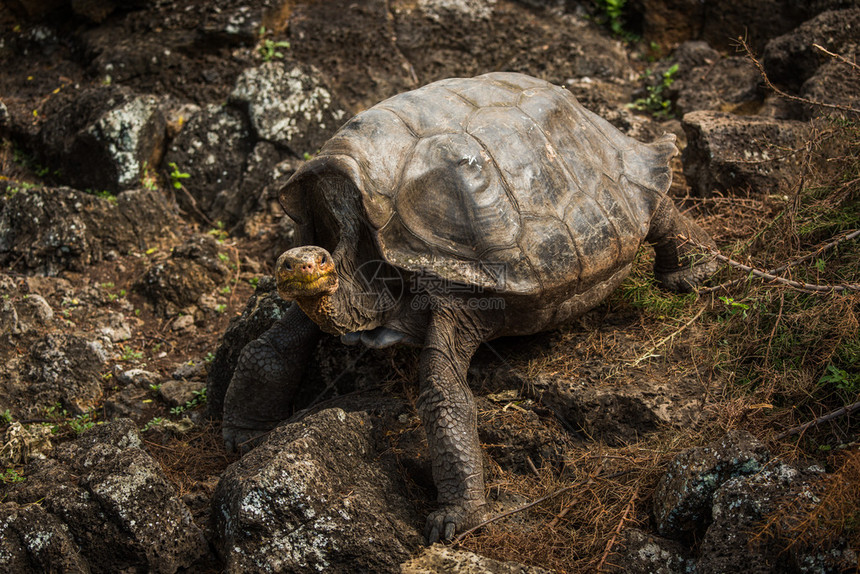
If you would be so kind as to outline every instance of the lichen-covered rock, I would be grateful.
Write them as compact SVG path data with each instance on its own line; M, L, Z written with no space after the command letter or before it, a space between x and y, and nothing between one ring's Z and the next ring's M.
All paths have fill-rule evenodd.
M84 90L63 107L50 110L40 134L41 145L49 164L59 170L58 179L80 189L107 190L113 192L139 187L145 168L156 166L162 155L165 135L165 120L156 97L147 95L136 95L127 89L111 87L100 87Z
M337 104L328 88L324 84L317 68L299 65L286 65L281 62L267 62L256 68L248 69L239 76L229 102L246 110L256 137L288 149L297 157L301 157L306 153L314 153L339 127L344 115L342 110L337 109Z
M143 251L173 239L177 221L169 206L159 192L142 189L125 191L113 201L68 188L36 188L17 192L0 206L0 265L24 272L54 275L66 269L81 271L86 266L103 260L111 251L125 253L131 250Z
M216 545L229 573L276 572L325 572L334 574L360 572L399 572L399 565L423 544L418 530L421 520L413 500L406 496L401 485L383 470L373 443L374 418L365 412L346 412L336 408L322 411L297 422L286 424L273 430L264 443L225 470L213 499Z
M451 547L435 544L423 550L421 554L401 565L400 574L551 574L551 571L535 566L528 566L514 562L503 562L489 558L464 550L456 550Z
M69 556L79 553L87 572L110 572L143 570L168 574L189 566L207 551L206 542L200 529L193 523L191 514L162 474L160 466L144 451L134 423L127 418L95 427L76 440L58 447L51 458L31 463L25 470L27 480L7 490L9 499L21 505L38 501L52 521L72 539L74 551ZM45 571L61 571L63 563L51 561Z
M820 481L822 470L813 468L802 470L777 461L748 476L737 476L726 481L714 492L711 512L713 520L701 540L696 565L696 574L717 574L742 571L754 574L768 574L780 572L839 572L854 571L858 566L856 554L843 543L833 548L820 548L818 539L811 545L801 541L786 549L786 541L769 536L758 536L765 527L765 519L788 502L792 510L782 520L787 523L793 521L802 529L814 528L815 524L806 524L802 515L811 513L820 502L822 491Z
M626 574L686 574L690 572L694 562L689 557L687 548L678 542L650 534L636 528L629 528L624 530L610 560L614 567L613 571Z
M729 193L749 191L762 194L786 193L796 184L799 177L804 154L785 151L801 148L811 127L803 122L770 118L759 116L738 116L722 112L698 111L684 115L682 126L687 136L688 144L683 153L684 172L694 195L708 197L716 191Z
M717 489L729 479L758 472L771 455L757 439L745 431L730 431L725 437L705 447L696 447L683 452L671 462L667 471L658 484L653 495L653 513L658 533L670 537L683 537L704 531L711 520L712 498Z
M223 283L229 275L230 271L226 264L219 255L218 243L209 235L196 235L174 249L168 257L151 265L135 283L133 288L148 298L154 305L156 312L165 316L171 316L199 302L202 296L210 292Z
M27 371L22 375L17 385L12 385L13 393L28 396L30 404L35 408L59 404L69 412L76 415L84 413L95 407L102 397L102 376L105 364L109 357L109 350L102 341L95 340L89 341L79 336L61 333L53 333L44 337L30 348Z
M87 574L91 571L71 536L68 527L37 504L26 504L20 505L13 502L1 502L0 507L0 571L13 573L36 572L62 572L66 574Z
M221 220L230 226L240 213L223 213L223 205L227 203L227 196L239 195L238 190L245 164L253 147L253 143L247 119L240 111L225 106L211 105L205 107L189 119L179 134L170 145L163 162L163 175L170 181L174 169L181 173L187 173L189 177L179 180L187 193L177 189L175 196L180 207L192 218L200 218L200 211L212 220Z
M255 292L248 301L241 315L232 319L222 337L211 366L207 380L207 402L210 415L215 418L220 418L222 414L224 397L242 350L250 342L260 337L277 320L282 317L291 304L278 295L274 279L269 276L264 276L259 279Z

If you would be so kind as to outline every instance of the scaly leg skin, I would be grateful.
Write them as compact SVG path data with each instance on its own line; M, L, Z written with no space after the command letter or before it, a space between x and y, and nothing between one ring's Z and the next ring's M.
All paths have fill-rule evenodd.
M257 339L247 344L240 355L237 366L225 396L222 433L228 451L246 452L259 442L264 434L291 415L292 401L301 383L308 357L319 340L321 331L294 303L281 319Z
M653 245L655 252L654 274L657 280L664 288L679 292L689 292L709 278L717 270L718 264L714 258L692 243L681 240L679 234L689 238L698 244L715 247L713 240L698 224L678 211L671 198L665 197L655 214L646 240Z
M458 326L451 315L435 313L428 330L425 346L420 358L419 371L421 390L418 400L418 409L426 431L431 455L433 476L437 491L440 508L429 515L426 523L425 536L429 544L442 540L451 540L455 533L470 528L482 520L486 511L484 488L483 467L477 430L477 411L474 399L466 381L466 374L472 355L481 341L476 333Z

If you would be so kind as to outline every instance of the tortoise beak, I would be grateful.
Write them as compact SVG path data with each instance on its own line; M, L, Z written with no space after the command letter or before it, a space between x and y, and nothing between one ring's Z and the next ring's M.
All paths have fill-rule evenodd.
M281 297L288 300L334 294L338 287L338 278L333 259L330 253L321 247L311 246L303 246L286 251L278 258L275 275L278 291Z

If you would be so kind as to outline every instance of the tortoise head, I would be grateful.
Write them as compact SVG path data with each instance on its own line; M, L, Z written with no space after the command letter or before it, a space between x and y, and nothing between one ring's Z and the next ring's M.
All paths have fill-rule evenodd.
M314 246L303 246L288 250L279 257L276 266L276 278L278 291L281 297L287 300L311 300L334 294L340 284L332 255L325 248Z

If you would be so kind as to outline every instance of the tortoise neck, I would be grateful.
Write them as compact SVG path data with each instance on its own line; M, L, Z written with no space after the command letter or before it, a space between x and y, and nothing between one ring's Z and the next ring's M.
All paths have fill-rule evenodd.
M333 320L334 312L334 303L331 294L323 294L311 297L297 298L296 302L304 313L325 332L332 334L341 334L341 330L337 328Z

